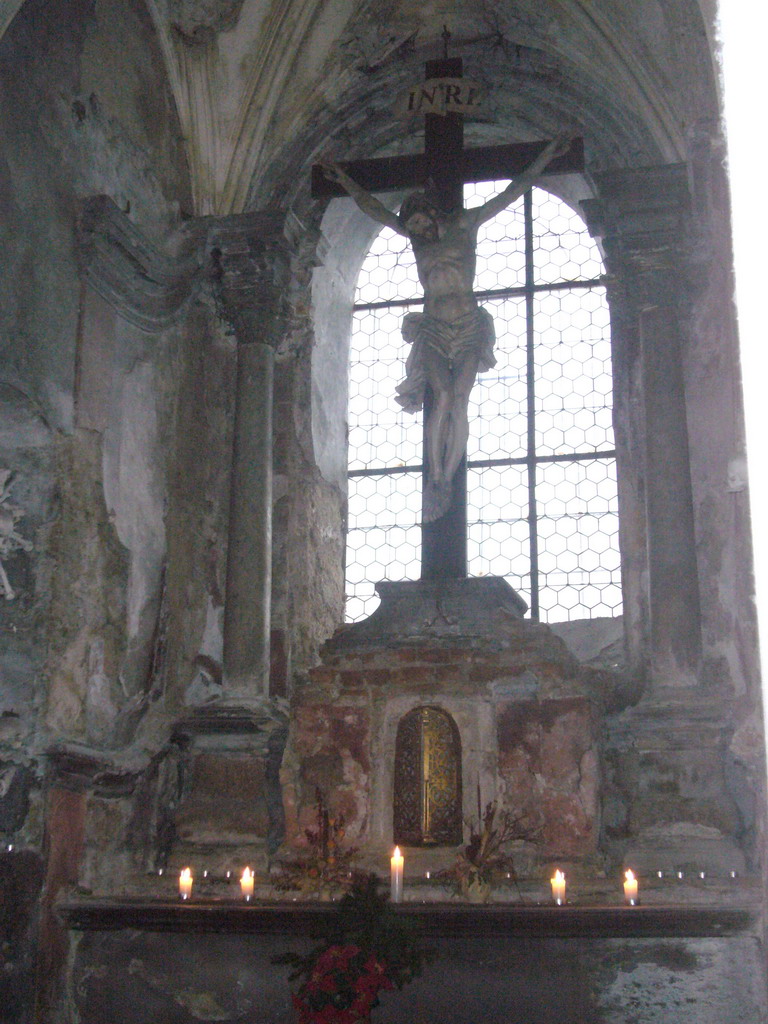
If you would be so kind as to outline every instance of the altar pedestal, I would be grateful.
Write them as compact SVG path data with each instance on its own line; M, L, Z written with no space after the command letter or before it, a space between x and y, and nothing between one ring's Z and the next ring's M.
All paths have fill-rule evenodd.
M756 914L746 907L597 907L418 905L403 904L397 911L410 919L436 957L421 978L400 992L387 992L373 1015L374 1024L511 1024L625 1024L630 1017L644 1024L666 1024L669 1020L699 1019L714 1024L763 1024L768 1004L761 988ZM191 903L78 901L60 908L73 934L75 952L69 986L70 1009L83 1024L162 1022L231 1021L243 1024L294 1024L286 967L272 965L273 954L308 947L310 934L335 911L332 906L301 904L242 905L210 902Z
M345 818L347 841L361 849L360 865L381 871L395 841L402 844L392 813L402 795L397 778L415 776L421 769L408 761L399 776L396 763L407 743L404 734L410 715L436 711L446 719L456 738L459 838L451 844L423 842L432 848L432 871L451 862L461 836L461 820L478 822L479 806L497 800L499 811L518 822L514 858L518 877L539 876L556 860L593 875L598 859L600 726L607 676L584 670L564 644L547 626L522 619L526 605L502 578L380 583L381 605L368 620L342 629L321 651L322 662L293 697L289 738L281 774L286 808L287 843L301 845L306 829L315 826L316 790L324 792L332 812ZM424 778L419 782L422 794L439 784L440 779ZM442 777L449 771L440 761Z

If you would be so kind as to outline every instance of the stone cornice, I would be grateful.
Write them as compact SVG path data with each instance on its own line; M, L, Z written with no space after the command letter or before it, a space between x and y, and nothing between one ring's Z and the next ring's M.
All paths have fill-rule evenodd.
M200 234L204 234L204 221L194 222L186 237L178 236L181 242L179 255L171 256L152 245L139 230L108 196L91 197L83 205L77 228L77 236L81 270L88 283L129 322L149 333L156 333L170 326L191 294L201 270Z
M189 298L201 287L212 287L220 313L242 341L259 341L278 344L283 319L280 315L288 282L289 246L283 232L283 218L278 214L260 212L224 217L204 217L189 221L170 238L166 251L152 244L108 196L95 196L84 202L77 226L78 255L83 278L128 321L147 333L159 333L176 322Z
M603 239L607 252L628 257L635 257L652 271L668 266L670 253L680 253L686 230L686 221L690 203L686 164L671 164L639 169L621 169L593 175L598 197L581 203L591 235Z
M140 766L129 767L120 764L107 753L76 743L58 743L46 751L48 785L80 792L90 790L109 796L121 796L132 793L141 772Z
M597 197L581 204L591 235L602 239L608 273L607 281L614 315L620 320L623 310L638 312L642 309L661 305L672 307L684 303L686 291L679 285L693 286L690 264L691 260L690 197L687 164L671 164L634 170L622 169L594 175Z

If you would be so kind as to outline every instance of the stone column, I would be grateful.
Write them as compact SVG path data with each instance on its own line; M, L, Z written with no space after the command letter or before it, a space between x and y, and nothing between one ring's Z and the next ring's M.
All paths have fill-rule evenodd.
M690 223L687 167L675 165L595 175L598 198L583 204L591 231L602 239L607 263L614 360L615 413L626 625L635 670L645 669L646 689L638 703L607 719L603 772L605 851L648 872L671 864L723 876L744 870L740 818L729 775L732 769L726 756L731 728L721 697L696 684L700 678L701 642L700 588L690 461L684 357L694 292L695 241Z
M267 694L268 689L271 582L272 504L272 399L274 355L271 346L256 341L237 341L237 378L233 435L224 631L224 683L229 698Z
M167 866L174 871L203 857L211 875L221 877L233 863L246 863L262 872L283 837L283 814L278 772L288 728L283 709L269 695L272 520L272 402L274 351L283 333L289 259L279 216L251 214L211 219L207 240L208 266L219 315L230 328L237 344L237 372L234 399L224 625L222 692L218 699L194 708L187 718L177 721L173 729L184 797L172 808L161 809L173 820L173 839L163 851Z
M695 681L701 650L700 607L681 344L687 299L686 224L688 197L686 169L682 164L636 170L622 170L595 175L599 198L583 204L591 232L602 239L608 272L614 358L615 420L619 481L622 557L626 626L634 670L648 670L655 686L685 686Z
M272 518L272 418L274 352L285 319L282 314L288 264L286 246L279 219L270 215L256 214L220 219L209 235L209 249L216 296L222 318L231 326L237 340L237 376L234 414L224 629L223 680L225 704L249 707L269 697Z

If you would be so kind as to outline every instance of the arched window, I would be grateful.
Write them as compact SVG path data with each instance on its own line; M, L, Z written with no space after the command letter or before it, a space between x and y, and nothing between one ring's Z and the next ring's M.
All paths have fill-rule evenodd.
M609 321L600 254L579 215L558 198L537 187L480 229L475 293L496 321L496 367L478 377L470 402L470 437L468 447L468 574L504 576L529 604L532 618L553 621L621 613L616 471L613 447ZM399 334L403 313L421 305L421 292L410 247L402 237L385 228L377 235L358 278L351 349L349 420L349 522L347 556L347 618L352 621L368 616L377 604L372 588L380 579L415 579L420 575L422 418L402 412L394 401L394 389L403 376L408 347ZM465 187L465 204L478 205L505 187L503 180Z

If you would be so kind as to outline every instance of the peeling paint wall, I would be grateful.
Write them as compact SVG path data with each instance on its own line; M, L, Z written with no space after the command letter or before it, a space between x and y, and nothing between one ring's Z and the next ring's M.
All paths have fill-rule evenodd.
M15 597L0 600L0 771L8 784L0 801L0 836L4 851L3 898L9 895L18 857L31 858L43 848L42 754L47 745L65 738L105 748L121 744L130 734L128 707L146 682L148 637L154 628L159 572L165 546L163 519L166 466L159 449L171 386L151 341L125 331L84 352L82 292L75 243L75 228L81 201L92 194L107 193L151 236L165 235L189 204L185 159L152 25L142 4L65 0L52 6L31 0L0 41L0 233L4 256L0 293L0 466L11 471L6 506L22 541L2 561ZM29 1019L33 962L29 949L34 934L24 929L4 936L3 967L15 987L15 997L2 1000L12 1022ZM83 371L102 386L77 410L77 387ZM34 875L25 859L30 886Z

